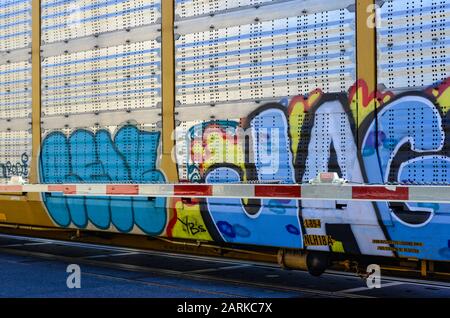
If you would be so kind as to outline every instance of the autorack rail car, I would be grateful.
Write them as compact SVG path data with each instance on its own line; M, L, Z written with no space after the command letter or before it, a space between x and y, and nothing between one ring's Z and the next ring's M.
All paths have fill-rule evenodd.
M27 231L28 235L62 237L88 241L95 237L109 244L132 244L152 248L155 241L200 253L202 246L220 250L246 251L255 257L271 250L282 265L319 274L334 260L354 259L450 261L450 97L449 34L450 0L171 0L3 0L0 7L0 231Z

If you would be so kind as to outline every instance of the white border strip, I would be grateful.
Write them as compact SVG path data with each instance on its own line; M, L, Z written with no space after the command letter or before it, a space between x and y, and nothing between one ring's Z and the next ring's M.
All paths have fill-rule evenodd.
M161 31L161 26L158 24L153 24L151 25L134 28L128 30L122 30L105 33L102 33L97 36L94 35L72 39L65 41L56 42L42 45L42 57L46 58L49 57L62 55L66 53L72 53L92 50L96 48L105 48L123 45L127 43L131 43L155 40L156 41L160 41Z

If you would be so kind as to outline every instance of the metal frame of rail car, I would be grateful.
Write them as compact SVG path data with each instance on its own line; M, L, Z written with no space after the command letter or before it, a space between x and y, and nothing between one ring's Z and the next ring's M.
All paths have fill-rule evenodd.
M74 203L76 199L48 193L42 197L38 192L20 192L0 193L0 225L10 230L15 227L19 231L35 229L33 233L49 235L49 229L54 229L55 236L68 234L89 241L89 236L94 233L107 238L113 244L124 244L141 245L142 236L135 238L133 234L142 234L177 243L177 246L189 246L193 242L212 242L203 245L213 245L217 248L259 249L258 244L267 250L278 251L278 262L288 267L312 269L312 273L319 273L328 261L323 255L332 254L336 259L349 258L358 255L369 255L367 247L357 245L350 224L339 227L333 224L324 232L319 230L317 218L303 216L303 222L298 221L297 226L289 221L284 227L288 231L274 236L266 228L257 240L244 239L249 236L249 229L237 223L221 222L221 226L208 228L207 223L218 223L214 215L205 212L205 201L199 207L197 201L191 199L157 200L152 207L166 216L160 229L156 229L141 219L133 230L102 223L100 219L86 224L82 220L77 224L53 211L67 206L69 200ZM341 95L331 94L322 95L317 91L310 96L321 98L320 104L340 101L346 112L351 111L358 122L368 130L374 114L381 114L387 107L383 103L389 105L407 99L424 103L424 112L433 105L447 102L446 82L428 92L400 93L394 99L391 93L378 93L377 68L377 43L376 30L366 23L376 17L373 10L367 10L368 6L376 3L371 0L358 0L351 2L355 5L356 75L357 82L351 92L353 97L362 107L355 107L349 110ZM160 29L150 28L148 32L161 32L161 92L161 144L159 170L163 172L166 182L179 183L179 169L171 158L173 145L172 134L178 121L186 120L186 113L177 108L175 91L176 81L175 42L180 33L186 35L188 29L196 26L174 16L174 1L164 0L161 5L162 17ZM42 137L41 65L46 52L41 45L41 0L32 0L32 153L29 180L32 185L42 182L41 158L42 146L45 142ZM439 242L442 246L442 255L438 257L417 253L416 250L428 250L427 241L412 239L403 239L395 233L386 233L385 227L376 231L375 239L371 237L377 257L394 256L409 259L423 259L445 261L450 259L445 242ZM294 112L297 105L304 105L304 111L317 111L317 104L302 97L295 97L290 104L291 119L304 120L300 112ZM232 109L237 111L241 117L248 116L242 112L243 107L224 104L223 110L198 108L197 112L203 116L226 114ZM249 9L247 18L256 21L264 21L268 8L262 4ZM374 203L377 219L391 224L398 221L383 213L389 206L384 202ZM246 202L245 212L247 217L257 220L262 211L253 211L255 202ZM105 34L95 34L97 49L107 45L112 39ZM298 203L283 202L291 218L297 215ZM258 109L262 112L271 109L279 112L282 107L281 103L271 103ZM304 8L294 7L298 11L305 14L318 8L306 0ZM278 239L286 236L286 232L293 236L300 235L307 244L300 244L298 239ZM50 48L62 52L71 45L61 41L58 46ZM364 143L364 135L358 131L355 135L360 149ZM221 168L233 177L239 176L239 169ZM220 171L211 166L208 172L211 177L220 177ZM220 198L212 198L207 204L221 206ZM346 202L336 202L336 209L344 211ZM215 29L225 22L219 18L210 29ZM13 60L13 51L0 58ZM142 202L129 199L137 209ZM144 246L157 248L155 244L145 241ZM375 181L367 175L363 178L373 183L384 183ZM173 235L187 230L192 235ZM306 247L308 253L292 252ZM364 236L365 223L361 227L359 235ZM195 236L189 231L193 229L203 235ZM441 159L446 155L442 151L436 155ZM13 121L2 125L7 130ZM54 207L49 206L49 196L53 201ZM204 18L206 23L212 22L211 18ZM240 201L233 208L239 209ZM318 208L327 208L319 203ZM192 253L196 249L186 248ZM253 119L259 115L255 111ZM368 207L359 207L363 211ZM434 113L436 117L443 115ZM142 115L136 111L136 116ZM258 253L252 253L257 258ZM296 1L289 2L297 5Z

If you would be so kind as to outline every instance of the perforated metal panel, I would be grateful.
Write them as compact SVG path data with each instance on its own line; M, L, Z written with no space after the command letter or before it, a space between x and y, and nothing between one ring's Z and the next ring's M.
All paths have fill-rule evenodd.
M64 0L44 0L41 2L42 14L42 40L47 43L55 42L124 29L155 23L160 17L160 1L150 0Z
M378 82L390 89L427 86L444 79L450 75L450 66L449 62L450 50L449 36L450 32L450 2L446 0L389 0L384 2L380 10L381 18L381 26L378 30Z
M209 168L215 164L226 162L238 166L243 166L244 162L243 148L244 144L242 136L238 136L237 131L239 118L224 120L207 122L199 121L182 121L175 130L176 150L176 157L179 176L179 180L183 182L199 182L204 176L204 172Z
M449 149L447 136L449 132L448 119L449 104L445 94L448 84L438 84L450 76L449 58L450 52L449 36L450 16L450 0L390 0L384 2L380 9L381 25L378 29L378 81L380 88L396 91L413 91L424 92L420 94L408 94L390 103L380 112L377 122L377 133L383 144L383 148L379 151L382 164L389 173L385 171L382 182L397 182L407 184L447 184L449 176L448 165Z
M29 46L31 42L31 0L2 0L0 3L0 51L8 51Z
M218 14L209 19L204 31L191 33L186 28L199 25L195 18L184 24L185 28L176 42L176 74L177 100L183 105L215 103L240 100L257 100L267 98L277 98L308 93L314 89L319 88L326 92L337 92L346 91L355 81L355 61L354 34L355 13L347 10L344 2L341 9L331 10L295 16L288 16L271 20L259 21L249 24L239 25L239 11L244 19L248 13L244 9L235 12L229 26L222 28L215 28L215 21L226 20ZM279 15L277 10L290 8L291 3L278 3L274 15ZM223 8L227 8L226 1L220 1ZM183 4L188 8L188 3Z
M28 52L31 45L31 0L2 0L0 4L0 183L5 183L13 176L22 176L25 180L28 176L32 147L30 127L31 117L31 64L28 60L29 56Z
M446 140L446 136L449 132L448 124L438 108L445 112L446 107L441 107L435 104L428 96L411 94L399 98L383 108L379 113L377 124L379 142L382 146L379 153L383 176L382 182L397 182L405 184L447 184L450 176L449 165L450 152Z
M6 183L13 176L21 176L25 179L27 179L31 160L31 153L32 137L30 132L26 131L8 131L6 132L0 132L0 183Z
M193 121L187 122L185 121L180 123L179 127L176 127L175 134L176 156L178 172L180 181L190 181L188 163L190 159L190 155L189 150L191 149L190 145L191 141L189 137L189 132L190 128L196 125L201 124L201 121Z
M155 126L133 123L125 123L119 126L106 126L84 127L70 128L51 131L46 131L46 136L43 142L41 157L42 162L41 169L41 177L44 183L84 182L93 183L126 182L144 183L149 182L158 182L163 180L162 176L156 168L160 142L160 135Z
M1 88L0 93L0 113L2 119L25 118L31 114L31 66L29 62L25 61L24 62L4 64L0 66L0 84Z
M348 119L352 115L345 112L343 108L336 106L334 110L328 112L320 110L312 116L306 113L305 123L303 127L303 137L309 142L300 143L298 149L297 168L303 171L302 182L307 182L317 176L318 172L323 171L337 172L341 176L347 180L352 180L357 177L354 173L357 162L349 158L356 158L357 152L352 131L355 131ZM338 158L337 153L342 153L346 155Z
M161 77L161 63L160 22L160 1L150 0L108 0L86 1L46 0L41 3L43 15L42 20L43 47L42 76L42 126L41 175L42 182L157 182L163 179L156 167L160 138Z
M147 41L100 49L80 52L47 58L42 64L43 71L42 78L43 92L42 109L45 116L76 114L86 112L90 113L156 107L160 101L160 44L155 41Z
M121 111L129 111L137 109L158 107L160 100L160 45L155 34L152 40L140 41L132 37L123 38L122 30L131 31L135 28L160 23L160 2L153 0L130 0L64 1L46 0L41 2L42 12L42 30L44 42L64 41L59 46L67 45L67 49L61 56L53 46L44 46L43 54L46 58L42 63L42 108L43 116L68 116L76 114ZM111 47L106 43L97 43L95 38L109 32L115 39L120 38L124 39L119 46L117 39ZM71 40L87 36L93 44L91 46Z
M207 14L211 14L222 11L232 9L248 6L256 5L273 2L278 0L225 0L227 1L219 0L176 0L176 15L181 18L185 18L189 17L202 15Z

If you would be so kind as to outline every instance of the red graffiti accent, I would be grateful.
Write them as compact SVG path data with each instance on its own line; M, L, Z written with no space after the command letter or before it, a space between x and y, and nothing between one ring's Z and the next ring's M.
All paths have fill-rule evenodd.
M176 203L182 199L178 198L173 198L171 201L173 205L172 209L171 209L173 212L173 216L169 221L166 228L166 233L168 238L172 238L173 236L173 230L177 222L178 218L176 206Z
M204 130L203 143L205 146L207 143L207 138L210 134L217 133L220 135L225 142L228 141L232 140L234 145L238 144L238 140L237 136L230 135L227 130L222 127L221 126L216 124L211 124L213 125L210 125Z
M317 95L323 96L323 91L320 89L314 89L316 90L311 91L308 97L301 96L301 95L293 97L289 105L288 110L288 112L289 116L292 112L295 106L299 103L303 104L303 108L305 113L310 111L309 110L320 100L320 97L315 98L312 102L310 97L314 97Z
M394 97L394 93L390 91L385 92L375 91L369 93L369 89L367 84L365 80L360 79L356 81L354 85L350 87L348 97L349 95L349 102L350 104L357 99L357 94L359 89L361 89L362 96L358 96L361 98L361 105L365 108L369 106L372 101L378 101L377 106L382 106L385 102L387 96L390 99Z
M436 87L431 87L428 89L426 91L427 94L432 96L436 98L438 98L443 94L447 91L446 90L450 88L450 77L449 77L444 80ZM433 93L437 91L437 95Z
M202 161L202 163L204 162L208 162L211 158L213 155L210 149L211 146L215 146L215 145L210 145L208 141L208 137L211 135L217 133L226 143L227 137L227 135L224 129L223 129L219 126L215 124L214 124L207 127L204 132L202 140L202 145L205 152L204 153L204 157ZM203 170L203 167L201 167L201 170Z
M194 163L198 164L199 169L201 173L204 173L205 167L205 163L209 162L213 156L211 149L213 146L215 150L215 145L210 144L208 141L208 137L213 134L218 134L223 141L224 145L228 145L228 143L232 143L235 146L239 144L239 135L235 135L229 134L227 129L225 129L219 124L215 123L211 123L205 127L200 138L197 138L191 141L191 158L193 158ZM200 149L203 150L199 153L194 153L194 149Z
M178 221L177 204L179 202L183 202L181 203L185 206L198 206L200 203L202 199L198 198L191 198L187 201L184 200L184 198L172 198L170 201L170 205L169 207L172 212L173 210L173 215L171 219L169 221L166 228L166 234L168 238L173 238L173 231ZM187 183L192 184L188 181L184 182Z

